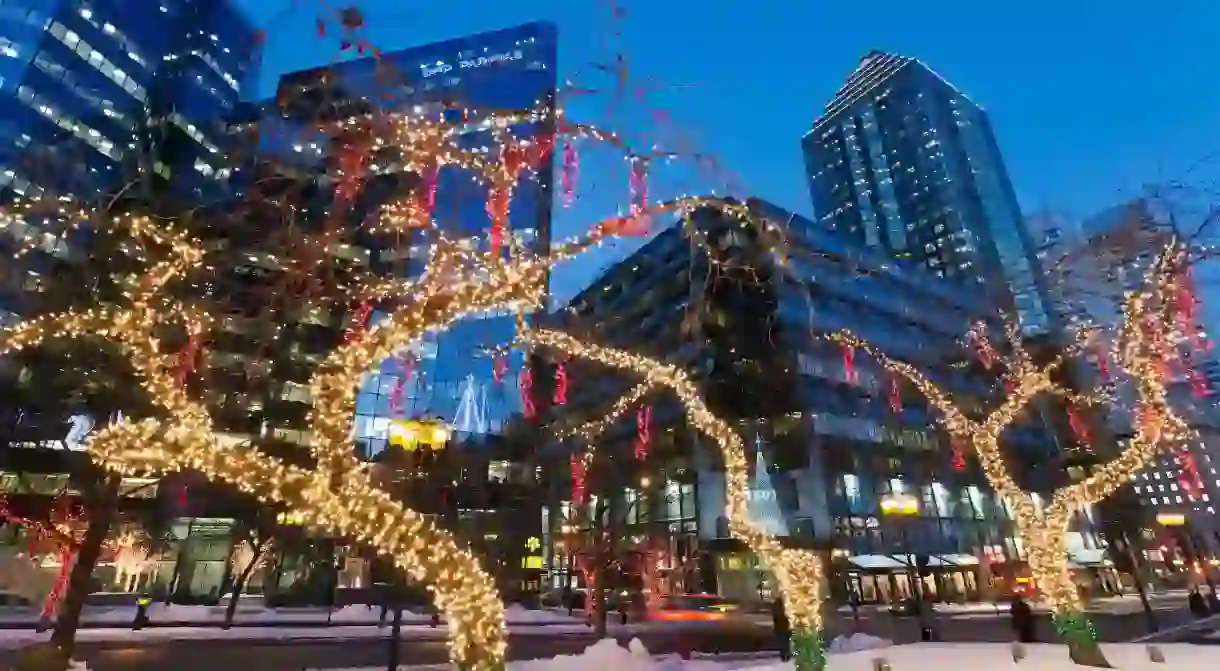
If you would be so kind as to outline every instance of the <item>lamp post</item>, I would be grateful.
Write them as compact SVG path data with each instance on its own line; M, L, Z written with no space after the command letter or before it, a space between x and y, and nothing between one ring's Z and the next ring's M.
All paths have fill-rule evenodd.
M1216 587L1212 579L1210 571L1210 562L1199 555L1193 536L1190 523L1185 514L1177 513L1160 513L1156 515L1156 522L1167 529L1181 530L1178 533L1195 571L1201 571L1211 594L1216 594Z
M911 550L905 521L919 516L919 501L914 497L902 494L891 494L883 497L878 504L883 515L898 520L901 548L909 568L912 581L914 603L921 630L921 640L930 641L934 639L932 623L928 621L925 612L922 577L914 555Z

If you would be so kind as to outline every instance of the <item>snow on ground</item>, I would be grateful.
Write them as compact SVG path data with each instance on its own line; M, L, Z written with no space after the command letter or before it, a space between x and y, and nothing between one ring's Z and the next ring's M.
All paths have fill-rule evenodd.
M510 662L506 671L715 671L738 670L759 671L790 668L779 663L774 653L730 653L718 655L697 654L693 660L683 660L676 656L654 657L638 639L632 639L627 647L622 647L614 639L605 639L590 646L581 654L560 656L546 659ZM872 650L891 647L890 641L861 634L850 637L840 636L832 641L829 650L831 656L863 650ZM450 668L446 665L404 667L411 671L440 671ZM380 671L380 667L316 670L306 671Z
M885 658L893 671L920 671L931 668L941 671L978 671L989 667L1002 666L1022 671L1080 671L1086 668L1070 663L1066 647L1061 645L1039 644L1025 646L1027 657L1017 665L1013 665L1012 644L918 644L837 655L830 658L827 671L873 671L875 658ZM1124 671L1211 671L1216 668L1215 650L1208 646L1174 644L1159 646L1165 657L1165 664L1154 664L1148 657L1147 646L1134 644L1103 644L1102 649L1115 668ZM749 671L792 671L795 667L790 663L779 663L753 667Z

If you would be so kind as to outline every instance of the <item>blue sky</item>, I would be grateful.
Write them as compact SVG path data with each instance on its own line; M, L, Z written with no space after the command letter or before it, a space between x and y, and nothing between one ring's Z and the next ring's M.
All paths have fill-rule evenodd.
M951 0L849 2L845 0L770 0L703 2L692 0L626 0L621 41L607 36L613 26L601 0L540 0L441 2L434 0L370 0L356 3L367 15L366 38L386 51L545 18L560 26L560 76L599 84L586 74L589 63L625 53L636 85L657 84L648 106L665 110L672 122L657 128L642 105L634 104L613 119L660 142L713 154L724 169L697 179L685 173L660 178L655 195L706 190L730 176L738 192L757 195L808 215L811 211L799 148L799 139L863 53L876 48L919 58L989 110L1013 181L1026 213L1048 208L1083 216L1139 192L1142 185L1186 176L1199 161L1220 151L1220 86L1209 76L1215 25L1220 25L1220 4L1212 0L1178 0L1151 4L1144 0L1026 0L1016 3ZM258 23L268 27L262 91L270 92L279 73L334 62L336 45L318 38L314 24L324 5L318 0L238 0ZM559 234L574 234L625 201L626 177L600 166L594 155L583 170L582 204L558 217ZM568 296L638 241L629 241L568 267L556 276L556 294ZM573 111L600 116L603 105L577 100Z

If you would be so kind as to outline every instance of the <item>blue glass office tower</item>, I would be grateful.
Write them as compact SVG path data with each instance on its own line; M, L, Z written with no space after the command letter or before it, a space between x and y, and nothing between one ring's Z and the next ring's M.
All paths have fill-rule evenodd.
M6 196L67 195L86 202L114 191L140 173L140 151L154 157L144 169L169 182L177 194L192 200L214 194L226 175L221 147L226 118L255 75L261 50L255 28L228 2L196 0L147 0L136 10L125 0L5 0L0 6L0 187ZM0 274L0 315L23 312L22 293L36 286L38 276L71 257L72 239L62 239L37 221L8 221L0 225L0 251L32 242L38 251Z
M890 256L923 265L940 276L980 284L1007 310L1015 309L1026 332L1044 332L1053 325L1038 261L985 110L918 60L876 50L865 56L802 141L814 210L821 223L867 245L885 250Z
M334 160L318 130L325 124L378 109L392 113L446 118L462 129L461 141L473 147L492 145L483 117L488 112L542 110L538 116L509 130L520 138L538 137L553 134L556 79L556 30L548 23L532 24L446 41L285 75L277 86L276 115L263 121L262 144L288 162L312 169ZM498 433L510 417L521 411L518 386L522 363L520 353L509 354L503 374L496 380L493 352L512 341L515 319L507 313L466 318L441 333L428 334L420 344L389 359L363 382L357 398L355 437L368 457L385 448L391 424L396 418L441 418L455 428L462 444L476 444ZM473 181L465 170L444 166L438 177L434 216L440 230L455 238L486 239L490 224L486 209L487 188ZM534 175L524 177L510 205L509 230L526 245L549 245L551 209L549 161ZM423 271L422 238L393 238L359 233L352 239L374 271L411 277ZM417 175L399 175L400 179L383 182L388 188L369 197L384 199L419 185ZM382 177L390 178L396 169L388 166ZM387 188L370 183L365 189ZM376 313L374 323L385 314Z

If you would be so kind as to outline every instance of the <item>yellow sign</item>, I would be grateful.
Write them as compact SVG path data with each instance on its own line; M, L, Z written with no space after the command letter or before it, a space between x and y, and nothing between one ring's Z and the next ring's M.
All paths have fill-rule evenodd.
M395 446L408 451L415 451L422 446L438 452L446 447L450 434L450 429L444 423L432 420L393 420L389 427L388 441L391 446Z
M526 549L535 552L540 549L541 545L540 540L536 537L531 537L526 540L525 545Z
M1184 526L1186 523L1186 519L1184 514L1174 513L1161 513L1156 515L1156 521L1163 526Z
M543 557L538 555L531 555L522 558L522 567L526 569L534 569L541 570L543 567Z
M902 515L914 515L918 514L918 508L919 504L918 500L910 496L896 495L898 496L887 496L880 501L880 508L883 513L889 515L895 514Z

